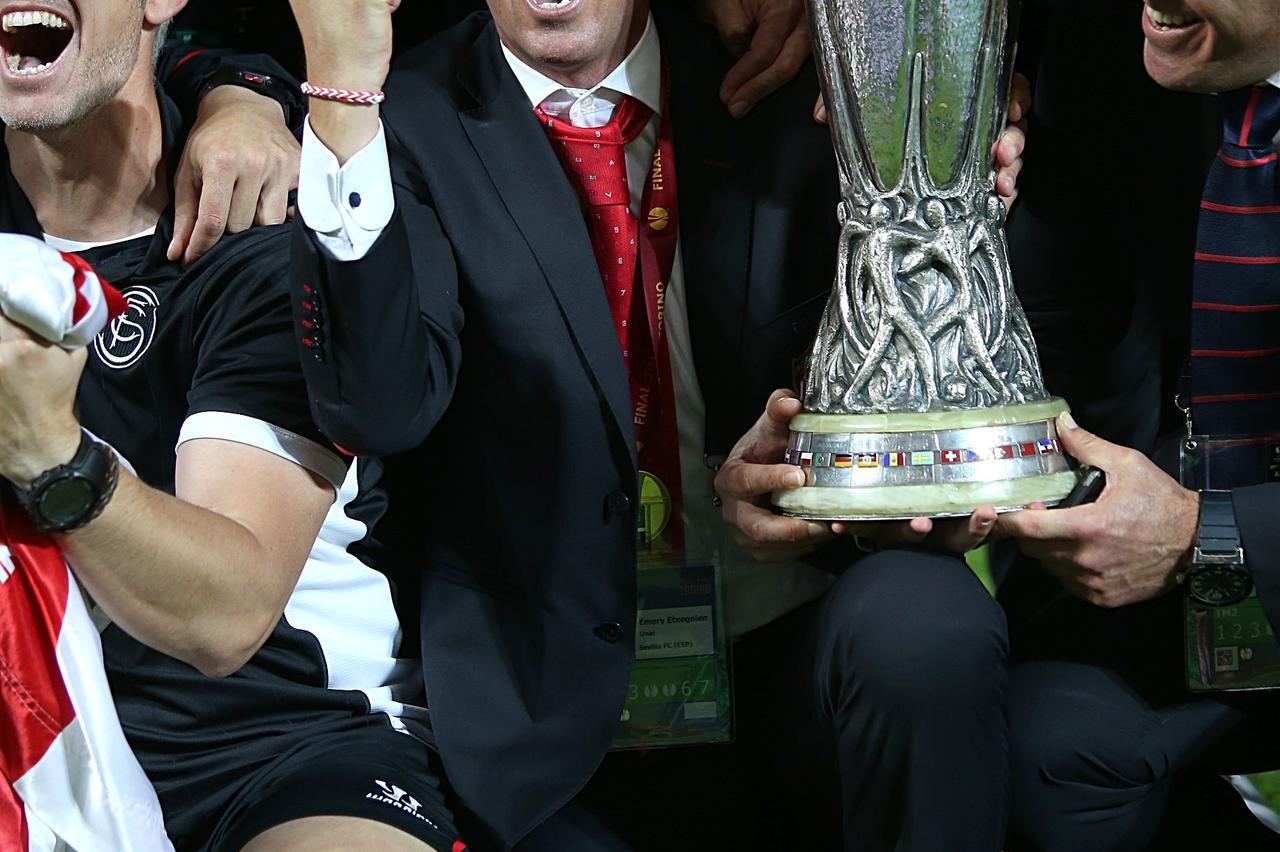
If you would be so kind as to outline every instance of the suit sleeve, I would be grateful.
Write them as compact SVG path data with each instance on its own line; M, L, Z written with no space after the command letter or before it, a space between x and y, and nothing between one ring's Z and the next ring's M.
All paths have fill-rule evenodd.
M453 253L421 176L387 127L395 205L390 222L364 256L355 261L339 261L326 251L300 217L293 226L293 304L301 356L314 418L330 440L352 453L384 456L409 450L424 442L450 402L460 366L463 313L458 300L458 278Z
M1272 628L1280 635L1280 482L1234 489L1232 493L1236 517L1247 564Z

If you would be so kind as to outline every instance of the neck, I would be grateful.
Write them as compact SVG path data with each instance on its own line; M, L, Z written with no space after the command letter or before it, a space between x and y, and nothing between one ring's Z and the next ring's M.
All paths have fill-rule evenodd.
M142 63L115 98L71 126L38 133L4 131L12 173L33 207L43 231L65 239L88 242L102 242L125 238L154 226L168 202L169 193L163 165L163 134L149 63Z

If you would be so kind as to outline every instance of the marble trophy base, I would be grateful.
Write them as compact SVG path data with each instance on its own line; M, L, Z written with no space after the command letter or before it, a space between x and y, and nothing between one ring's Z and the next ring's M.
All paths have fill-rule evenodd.
M1060 398L1007 407L943 412L842 415L802 413L791 420L786 462L806 469L808 485L773 493L773 503L784 515L809 519L854 521L966 516L979 506L992 505L999 511L1014 510L1034 501L1054 505L1069 493L1078 479L1057 439L1054 419L1068 408Z

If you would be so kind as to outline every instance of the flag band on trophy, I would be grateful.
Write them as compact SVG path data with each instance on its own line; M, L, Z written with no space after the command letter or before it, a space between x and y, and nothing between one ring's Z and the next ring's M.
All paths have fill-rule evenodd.
M850 454L802 451L788 448L783 459L785 463L806 467L861 468L881 468L905 466L925 466L958 464L996 460L1006 460L1062 453L1057 439L1042 439L1037 441L978 448L961 448L915 451L873 452Z

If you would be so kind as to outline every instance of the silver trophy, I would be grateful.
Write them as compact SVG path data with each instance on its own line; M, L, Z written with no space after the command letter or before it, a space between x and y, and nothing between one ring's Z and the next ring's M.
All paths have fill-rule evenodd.
M1057 439L1053 419L1068 407L1046 393L1034 339L1012 288L1002 204L995 192L990 150L1004 124L1011 62L1009 0L807 0L838 165L842 198L837 214L841 227L835 284L810 355L803 393L804 412L793 419L786 461L806 469L807 485L775 493L773 502L786 514L805 518L854 520L963 515L984 504L1007 510L1037 501L1053 504L1067 495L1077 480Z

